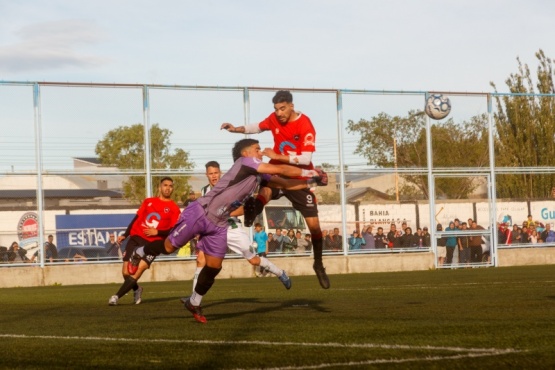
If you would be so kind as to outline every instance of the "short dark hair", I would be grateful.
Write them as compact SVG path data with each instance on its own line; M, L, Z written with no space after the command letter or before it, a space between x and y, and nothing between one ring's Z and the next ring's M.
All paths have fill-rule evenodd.
M281 90L277 92L276 92L275 96L272 99L273 104L284 103L284 102L288 103L292 103L293 101L293 97L290 91L285 90Z
M259 142L258 140L249 138L245 138L247 139L243 139L236 142L232 150L233 162L237 161L242 155L242 151L247 148L255 144L258 144Z
M164 177L160 180L160 184L161 184L165 181L168 180L172 182L172 183L174 182L172 178L168 176L165 177Z
M208 169L210 167L214 167L220 169L220 166L218 162L216 161L210 161L205 164L205 168Z

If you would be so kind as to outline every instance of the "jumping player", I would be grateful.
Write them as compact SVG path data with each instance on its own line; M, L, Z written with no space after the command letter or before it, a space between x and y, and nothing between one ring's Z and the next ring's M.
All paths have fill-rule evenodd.
M259 256L250 250L250 238L246 231L242 227L239 217L242 213L243 208L241 207L231 213L228 219L227 242L229 248L249 261L252 266L260 266L263 270L268 271L277 276L287 289L291 289L291 280L284 271L271 262L264 256ZM201 194L204 196L217 184L221 177L220 164L216 161L211 161L205 164L206 170L206 175L210 183L201 189ZM193 280L193 292L194 292L200 272L206 263L203 251L199 251L196 260L197 266ZM185 299L181 300L185 303Z
M253 139L244 139L237 142L232 150L234 163L230 169L220 180L211 191L187 207L181 214L178 221L165 241L158 241L148 244L143 248L139 248L134 252L141 257L137 273L147 268L154 258L161 253L170 254L193 238L196 234L200 234L201 238L197 246L204 252L206 264L200 272L194 293L185 300L185 308L189 310L198 322L206 323L206 318L202 315L201 304L203 296L209 291L221 269L223 260L227 250L227 243L228 221L230 214L241 206L247 198L253 194L261 183L270 186L280 188L299 189L313 187L318 183L322 185L327 184L327 179L316 171L303 169L297 167L282 165L275 165L262 162L262 152L258 141ZM269 175L279 175L289 177L304 177L310 180L291 179L286 181L279 177Z
M135 248L157 240L162 240L169 235L170 230L177 220L181 211L178 206L171 198L173 191L173 180L169 177L163 177L160 182L158 192L159 196L145 199L124 234L118 237L118 244L129 237L123 257L122 273L124 282L116 294L109 299L109 305L114 306L118 304L118 300L126 294L130 289L134 289L134 303L140 305L143 288L138 285L137 281L140 276L133 279L134 269L129 262Z
M305 114L294 110L293 97L289 91L278 91L273 98L274 112L260 123L236 127L230 123L222 123L221 128L233 133L254 134L264 131L271 131L274 139L274 149L265 148L263 154L271 159L269 163L274 164L292 164L306 170L314 169L312 162L312 154L315 150L315 141L316 133L311 121ZM313 267L322 288L329 289L330 283L322 261L323 240L319 220L316 198L309 188L296 190L273 189L271 199L277 199L284 195L292 203L293 207L301 213L305 219L310 232L314 251L314 263ZM251 213L257 214L261 212L263 207L271 198L263 194L259 194L254 204L249 202L245 206L245 224L249 227L249 221L254 218Z

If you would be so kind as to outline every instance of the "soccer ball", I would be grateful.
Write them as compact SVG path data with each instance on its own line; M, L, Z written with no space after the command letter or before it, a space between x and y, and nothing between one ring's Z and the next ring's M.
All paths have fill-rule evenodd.
M449 114L451 110L451 104L449 98L440 94L432 94L427 98L425 106L425 111L428 116L433 119L438 120L445 118Z

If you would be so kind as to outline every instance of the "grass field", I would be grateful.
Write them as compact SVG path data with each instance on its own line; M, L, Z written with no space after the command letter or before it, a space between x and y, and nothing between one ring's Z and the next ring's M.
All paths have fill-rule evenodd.
M114 368L245 369L368 369L375 368L404 369L555 368L555 266L484 268L432 271L339 275L331 275L331 290L321 290L314 276L294 277L291 291L286 291L276 278L219 279L204 300L204 310L208 324L198 324L178 301L190 290L191 281L145 284L142 305L133 305L129 295L121 299L118 307L107 306L107 300L117 289L118 285L70 286L0 289L0 343L3 350L0 356L0 368Z

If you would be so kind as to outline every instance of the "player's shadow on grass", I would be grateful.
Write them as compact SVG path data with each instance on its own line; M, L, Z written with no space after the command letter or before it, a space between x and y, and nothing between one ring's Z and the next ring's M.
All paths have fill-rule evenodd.
M260 314L276 311L281 311L289 309L297 311L301 310L306 311L312 311L324 313L330 312L330 310L323 307L321 301L304 299L299 299L280 301L263 300L256 298L232 298L203 304L203 312L210 321L221 320L247 315ZM221 306L228 311L224 313L214 312L214 308L218 308L216 307ZM162 301L172 300L176 298L168 299L164 298L155 300ZM190 315L188 311L186 316ZM184 315L177 315L181 317Z
M274 311L281 311L290 309L308 311L312 311L324 313L330 312L330 310L322 306L322 302L317 300L299 299L279 301L274 301L262 300L255 298L234 298L209 303L203 306L204 314L209 316L210 321L223 320L238 317L245 315L262 314ZM240 305L239 309L234 310L230 307L230 311L223 313L218 312L210 313L210 309L214 308L221 305L225 306L230 305ZM248 306L248 309L243 308Z

